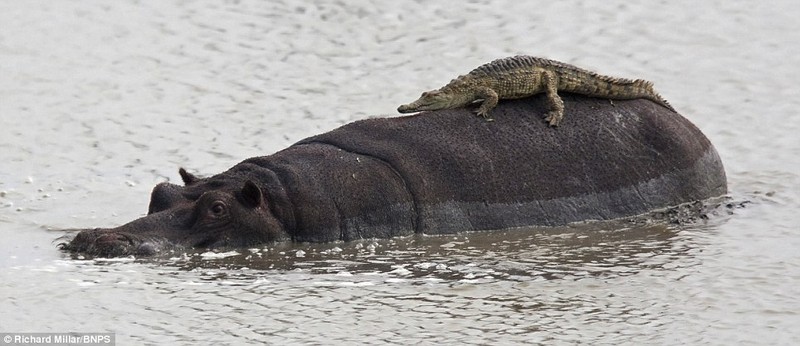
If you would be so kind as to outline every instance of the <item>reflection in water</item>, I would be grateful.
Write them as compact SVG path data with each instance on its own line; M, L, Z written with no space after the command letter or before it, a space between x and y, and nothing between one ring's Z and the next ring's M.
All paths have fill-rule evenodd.
M455 236L422 236L328 244L287 244L278 246L217 253L186 255L167 261L185 270L197 268L215 268L289 271L300 270L316 274L337 273L383 273L390 277L411 279L466 280L487 280L576 279L586 276L621 275L635 274L643 267L658 267L686 253L687 249L673 248L670 241L677 233L663 224L617 228L612 224L603 222L602 226L580 225L563 229L521 229L493 232L479 232Z
M160 292L147 305L147 315L164 316L152 321L143 316L138 322L142 328L166 328L183 342L199 341L189 326L199 323L239 330L244 326L254 340L277 340L283 338L315 342L350 341L355 337L368 343L394 342L407 343L424 338L430 342L466 343L487 337L519 342L535 340L568 342L591 334L609 341L630 340L630 335L646 336L645 330L658 330L669 324L670 298L640 291L652 285L653 277L679 280L701 262L694 256L702 250L706 223L696 223L689 227L642 219L582 224L561 228L525 228L495 232L480 232L450 236L423 236L326 244L283 244L272 247L201 253L153 260L104 260L84 261L88 267L100 268L107 285L120 289L112 277L133 269L136 277L152 277L155 271L159 278L122 288ZM217 341L231 340L220 336ZM714 217L714 223L725 219Z
M673 242L680 232L673 224L684 223L697 224L696 220L707 220L710 215L731 214L733 209L743 207L747 202L733 202L727 197L705 203L696 202L655 212L649 215L614 221L581 223L559 228L529 227L500 231L480 232L443 236L430 236L420 235L398 238L329 243L279 244L267 247L186 254L154 261L161 264L187 270L216 268L234 270L244 268L261 271L301 271L314 274L381 274L390 278L417 281L448 281L481 282L499 280L523 281L541 279L580 279L586 277L615 277L635 274L644 269L674 268L676 262L690 252L691 247ZM206 279L228 279L224 276ZM717 222L725 218L715 217Z

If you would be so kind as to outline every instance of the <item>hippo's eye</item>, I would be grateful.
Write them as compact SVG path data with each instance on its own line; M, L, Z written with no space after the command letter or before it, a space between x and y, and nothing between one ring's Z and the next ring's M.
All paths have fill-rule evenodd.
M221 216L225 215L227 211L227 207L225 203L221 201L217 201L212 204L211 205L209 209L213 216Z

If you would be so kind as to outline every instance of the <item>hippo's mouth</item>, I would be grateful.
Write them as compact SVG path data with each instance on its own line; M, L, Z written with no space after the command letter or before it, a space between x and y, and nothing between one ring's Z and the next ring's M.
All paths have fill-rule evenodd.
M129 233L117 232L113 230L94 229L92 230L84 230L79 233L69 242L60 244L60 248L64 250L93 257L147 256L152 256L170 246L171 243L164 239L145 239Z

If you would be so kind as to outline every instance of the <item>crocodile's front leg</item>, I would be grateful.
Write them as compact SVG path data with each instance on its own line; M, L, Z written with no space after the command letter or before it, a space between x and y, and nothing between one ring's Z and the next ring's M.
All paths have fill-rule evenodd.
M556 73L552 71L541 71L542 75L542 83L544 84L547 100L549 110L546 114L545 121L549 122L549 126L558 126L564 115L564 101L557 95L558 79Z
M489 115L489 111L495 107L498 103L499 98L497 93L493 89L485 87L478 90L476 94L476 98L483 100L476 112L477 115L482 117L488 121L492 120Z

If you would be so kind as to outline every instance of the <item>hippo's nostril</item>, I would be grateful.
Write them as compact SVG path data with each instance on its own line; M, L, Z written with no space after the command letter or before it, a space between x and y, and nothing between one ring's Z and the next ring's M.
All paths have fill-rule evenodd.
M100 245L109 245L123 243L127 245L132 243L131 239L126 236L121 234L111 233L107 233L99 236L95 239L95 244Z

